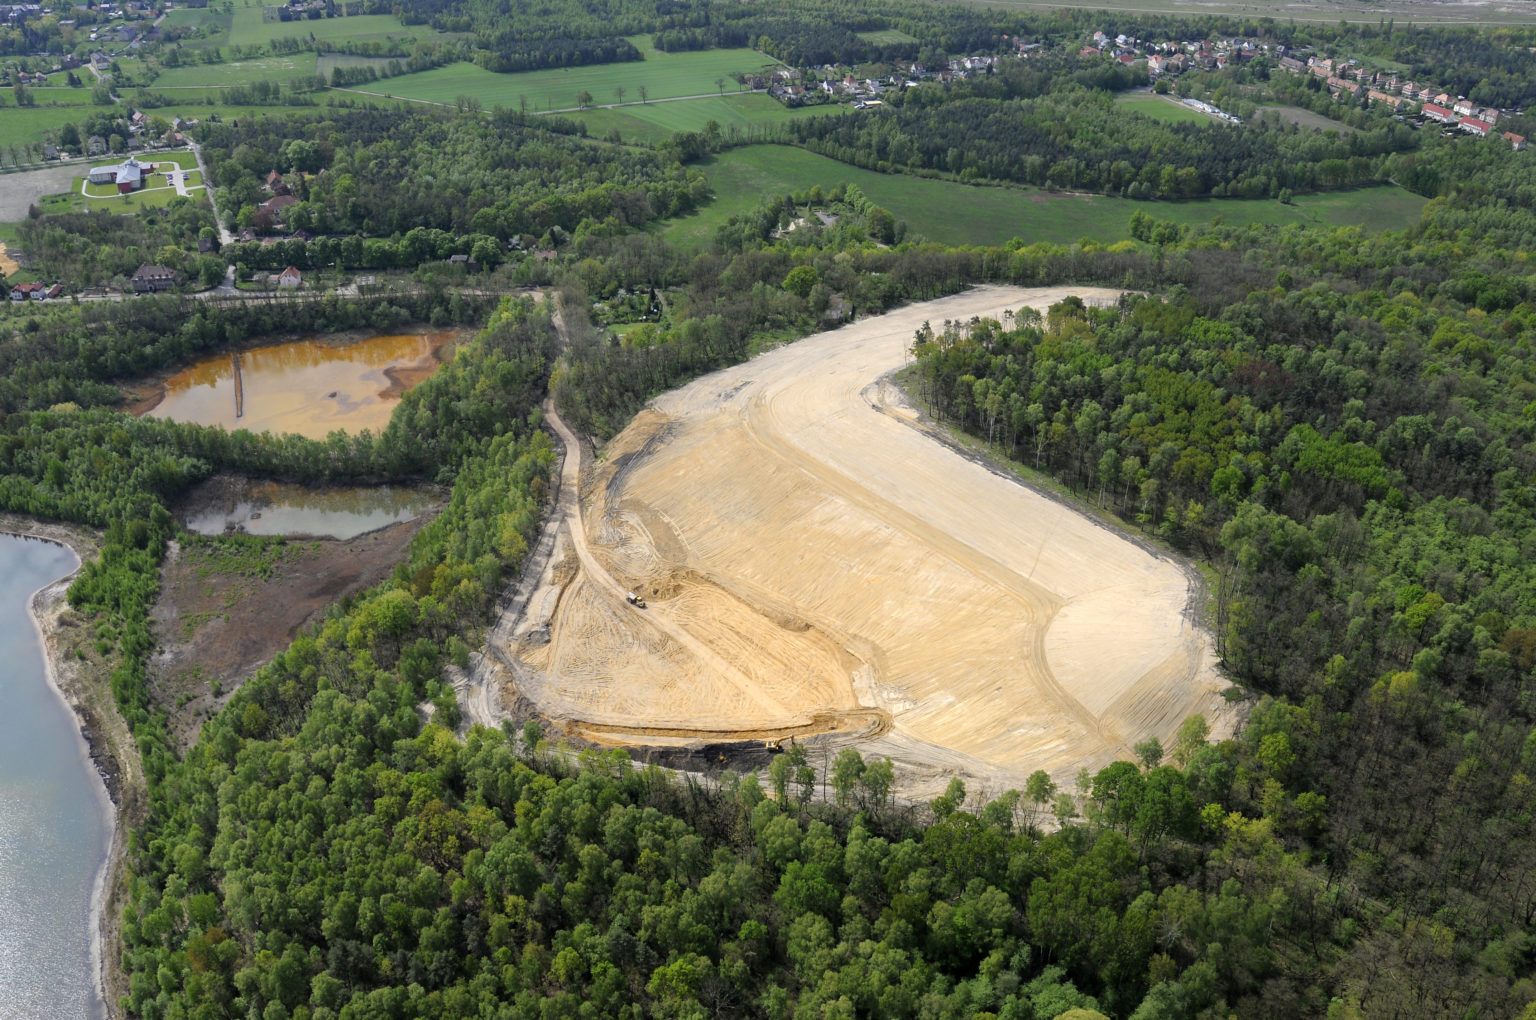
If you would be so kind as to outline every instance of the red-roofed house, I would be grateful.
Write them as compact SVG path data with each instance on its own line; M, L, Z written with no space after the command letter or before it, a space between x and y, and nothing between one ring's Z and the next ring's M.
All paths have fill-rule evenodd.
M1433 103L1426 103L1421 110L1423 116L1445 123L1454 123L1457 119L1455 114L1449 109Z
M1473 134L1479 137L1487 137L1493 126L1485 121L1470 117L1462 117L1459 122L1459 128L1463 131Z
M1510 132L1503 132L1502 137L1510 142L1514 151L1522 151L1526 149L1527 145L1527 141L1524 136Z

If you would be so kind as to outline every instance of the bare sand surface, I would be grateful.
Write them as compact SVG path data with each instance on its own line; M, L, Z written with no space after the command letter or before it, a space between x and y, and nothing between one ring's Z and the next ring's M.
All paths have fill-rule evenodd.
M1061 780L1131 754L1131 744L1156 734L1168 744L1182 719L1200 711L1219 738L1233 727L1209 636L1192 622L1197 587L1184 567L956 452L925 429L884 378L903 365L918 326L1052 304L1071 294L1110 303L1119 292L1088 288L986 288L919 305L811 337L660 397L605 448L601 463L585 469L569 455L579 447L556 415L551 420L567 444L566 475L580 486L557 555L513 640L500 650L516 662L517 690L573 735L601 743L636 744L822 735L896 760L916 797L960 774L997 793L1043 768ZM645 595L648 609L626 603L628 590Z

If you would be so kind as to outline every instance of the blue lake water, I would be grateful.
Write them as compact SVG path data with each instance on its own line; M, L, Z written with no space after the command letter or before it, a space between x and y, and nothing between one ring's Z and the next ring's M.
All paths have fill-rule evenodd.
M110 844L109 806L104 787L88 756L76 717L47 683L42 649L27 609L34 591L73 570L79 562L72 550L54 543L0 535L0 1020L74 1020L106 1016L95 992L90 953L92 896Z

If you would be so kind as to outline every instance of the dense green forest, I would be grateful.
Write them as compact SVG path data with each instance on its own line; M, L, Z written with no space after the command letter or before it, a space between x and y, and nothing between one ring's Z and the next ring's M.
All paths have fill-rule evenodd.
M240 225L271 233L278 219L265 204L273 195L266 182L272 172L282 174L297 202L281 212L284 227L343 236L337 244L343 265L373 268L414 264L476 250L490 263L500 259L500 240L524 234L538 237L558 228L568 235L580 229L618 231L691 210L708 192L701 176L648 152L600 145L557 131L564 122L502 110L490 120L442 113L360 110L309 117L259 117L208 127L204 143L219 190L219 200ZM404 234L404 245L366 244L364 238L386 238ZM447 246L428 238L427 231L453 233Z

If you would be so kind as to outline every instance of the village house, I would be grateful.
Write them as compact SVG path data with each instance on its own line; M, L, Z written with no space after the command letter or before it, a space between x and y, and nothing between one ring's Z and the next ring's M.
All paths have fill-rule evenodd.
M1461 130L1479 137L1487 137L1493 126L1485 121L1471 117L1462 117L1458 125Z
M1502 137L1510 142L1514 151L1522 151L1526 149L1527 145L1527 140L1524 136L1511 132L1503 132Z
M41 283L34 282L15 285L10 291L9 296L12 301L24 301L28 299L41 300L46 298L46 286Z
M162 291L174 287L176 282L176 273L167 267L143 263L131 278L129 283L136 294Z
M302 286L302 274L295 267L289 266L280 273L273 276L269 279L275 286L285 289L296 289Z

